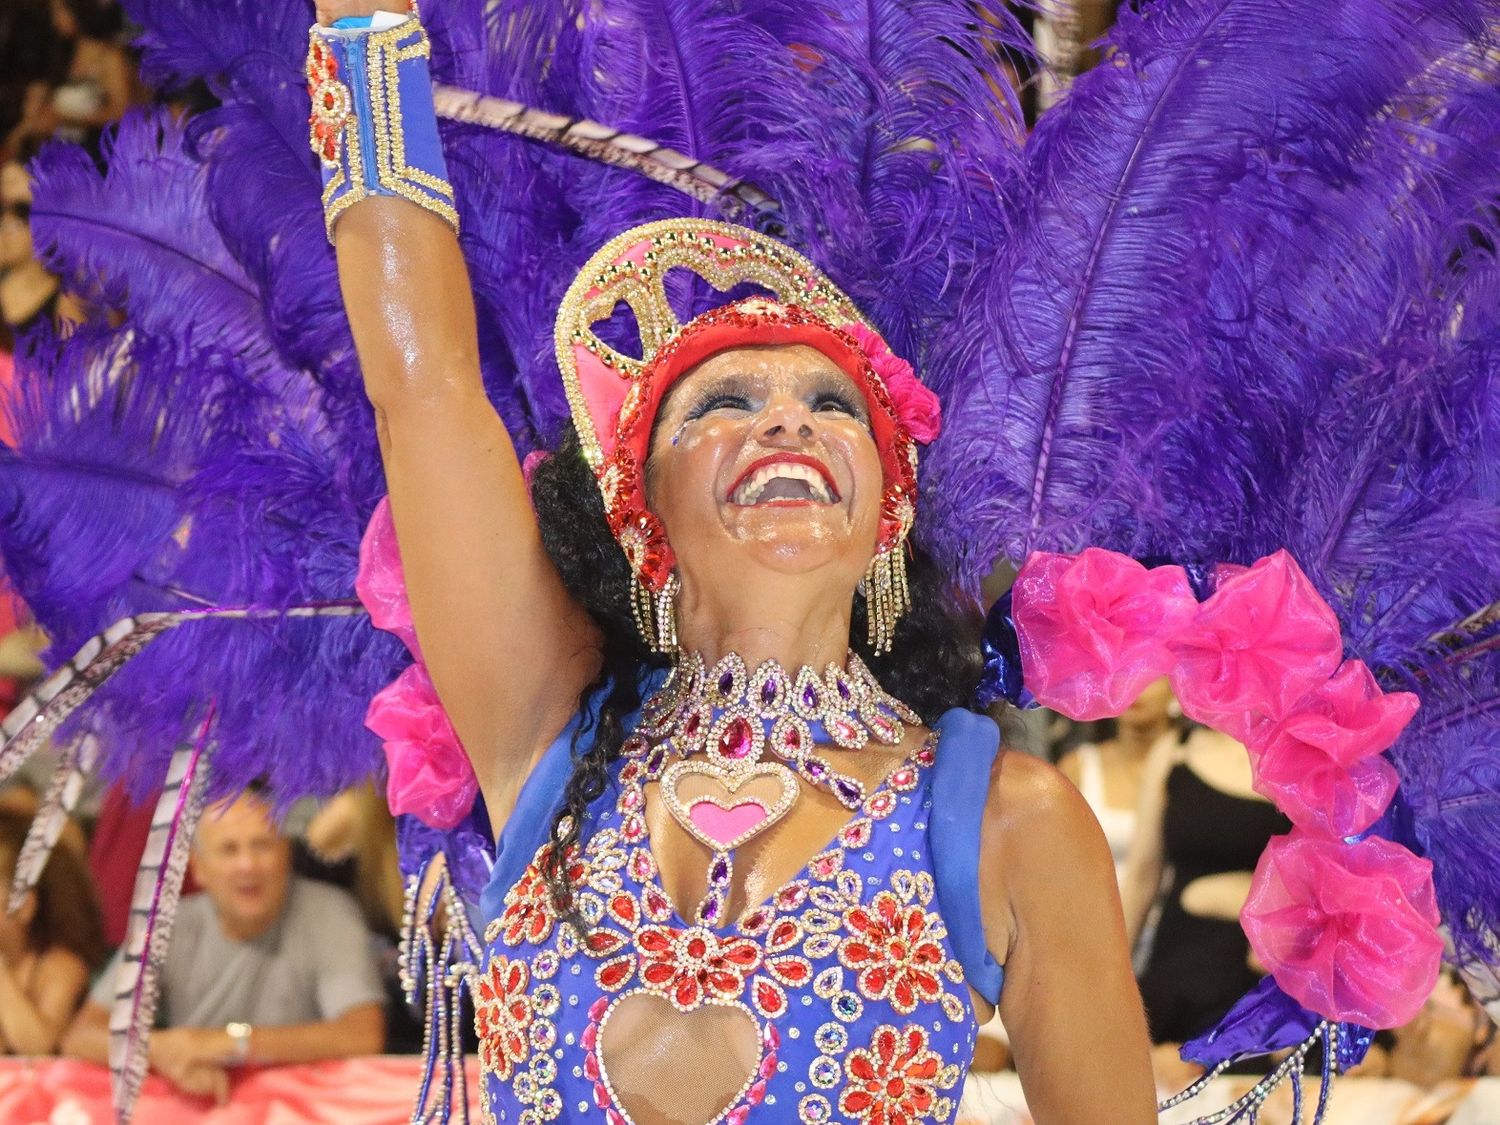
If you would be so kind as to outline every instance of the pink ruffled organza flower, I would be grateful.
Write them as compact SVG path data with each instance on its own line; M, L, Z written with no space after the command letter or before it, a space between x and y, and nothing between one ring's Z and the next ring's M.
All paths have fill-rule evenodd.
M1026 686L1040 703L1078 721L1120 715L1150 682L1167 674L1173 665L1171 643L1193 619L1198 607L1182 567L1171 566L1149 569L1123 554L1090 547L1075 557L1038 551L1026 559L1013 587L1013 606Z
M455 827L472 808L478 789L477 779L455 731L441 705L424 665L415 662L371 700L365 719L366 726L382 739L388 768L387 799L393 814L413 814L430 826L444 830Z
M1199 609L1194 625L1173 641L1177 660L1171 683L1186 715L1248 744L1263 727L1282 718L1307 693L1328 679L1342 659L1342 635L1337 617L1284 549L1258 561L1247 570L1224 578L1212 596Z
M1256 733L1249 746L1255 770L1255 788L1278 806L1297 826L1311 833L1334 838L1353 836L1367 829L1387 807L1400 781L1392 765L1379 755L1393 743L1417 710L1419 700L1412 693L1384 693L1362 661L1352 659L1345 662L1332 677L1306 695L1280 721Z
M383 497L374 511L361 542L355 587L358 596L376 627L397 635L417 659L421 658L404 581L404 574L387 496Z
M1381 1029L1402 1025L1415 1016L1436 983L1443 949L1431 864L1390 840L1372 836L1351 845L1294 832L1273 838L1262 855L1240 918L1253 950L1283 990L1300 1004L1328 1019Z
M900 421L914 440L921 444L930 444L938 435L941 428L941 406L937 395L920 382L909 363L892 352L882 337L862 324L854 323L845 327L862 349L887 389Z

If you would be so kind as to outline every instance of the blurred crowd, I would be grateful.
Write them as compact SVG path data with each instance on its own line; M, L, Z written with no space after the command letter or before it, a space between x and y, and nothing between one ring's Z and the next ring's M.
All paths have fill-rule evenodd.
M1056 761L1091 806L1115 857L1126 929L1152 1036L1154 1067L1160 1089L1180 1090L1204 1072L1181 1058L1181 1045L1210 1030L1265 973L1238 922L1256 863L1270 837L1291 831L1291 823L1253 787L1249 754L1233 738L1185 720L1166 679L1149 686L1119 720L1078 724L1046 712L1029 712L1031 749ZM1500 1049L1494 1049L1495 1025L1456 979L1445 973L1429 1002L1410 1024L1379 1035L1357 1074L1400 1079L1426 1089L1454 1079L1500 1073ZM994 1071L1010 1064L1002 1023L987 1026L975 1068ZM1252 1073L1270 1068L1261 1060L1229 1071Z
M24 165L50 140L78 142L97 155L103 130L144 97L121 9L114 0L8 0L0 9L0 381L9 384L9 359L16 337L41 319L80 320L76 296L66 292L35 254L28 222L32 200Z

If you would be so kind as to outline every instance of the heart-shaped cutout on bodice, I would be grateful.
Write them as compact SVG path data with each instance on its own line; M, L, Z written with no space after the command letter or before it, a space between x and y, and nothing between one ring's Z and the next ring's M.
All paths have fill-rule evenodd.
M786 766L766 762L730 773L709 761L695 760L675 763L663 773L659 789L668 811L688 833L714 851L730 851L780 820L790 808L798 793L796 778Z
M620 997L604 1014L597 1033L600 1078L620 1111L632 1125L706 1125L719 1119L744 1098L761 1070L761 1046L757 1022L748 1008L736 1002L707 1002L689 1012L678 1011L668 999L637 989Z

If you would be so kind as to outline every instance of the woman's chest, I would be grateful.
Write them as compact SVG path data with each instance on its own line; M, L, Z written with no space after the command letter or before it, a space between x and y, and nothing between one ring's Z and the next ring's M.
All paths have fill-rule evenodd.
M926 834L931 800L925 780L927 756L891 772L827 846L725 927L690 924L663 885L646 810L629 778L599 801L586 845L567 858L575 905L589 932L583 940L558 917L538 863L527 870L486 932L488 962L476 985L476 1008L487 1108L495 1121L607 1120L613 1125L763 1121L948 1121L972 1052L975 1022L964 978L938 907Z

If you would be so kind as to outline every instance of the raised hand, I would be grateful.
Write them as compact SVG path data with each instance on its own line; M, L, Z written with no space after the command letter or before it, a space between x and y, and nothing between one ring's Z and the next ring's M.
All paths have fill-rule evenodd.
M328 26L340 19L366 17L380 11L404 14L412 10L409 0L315 0L316 21L321 26Z

